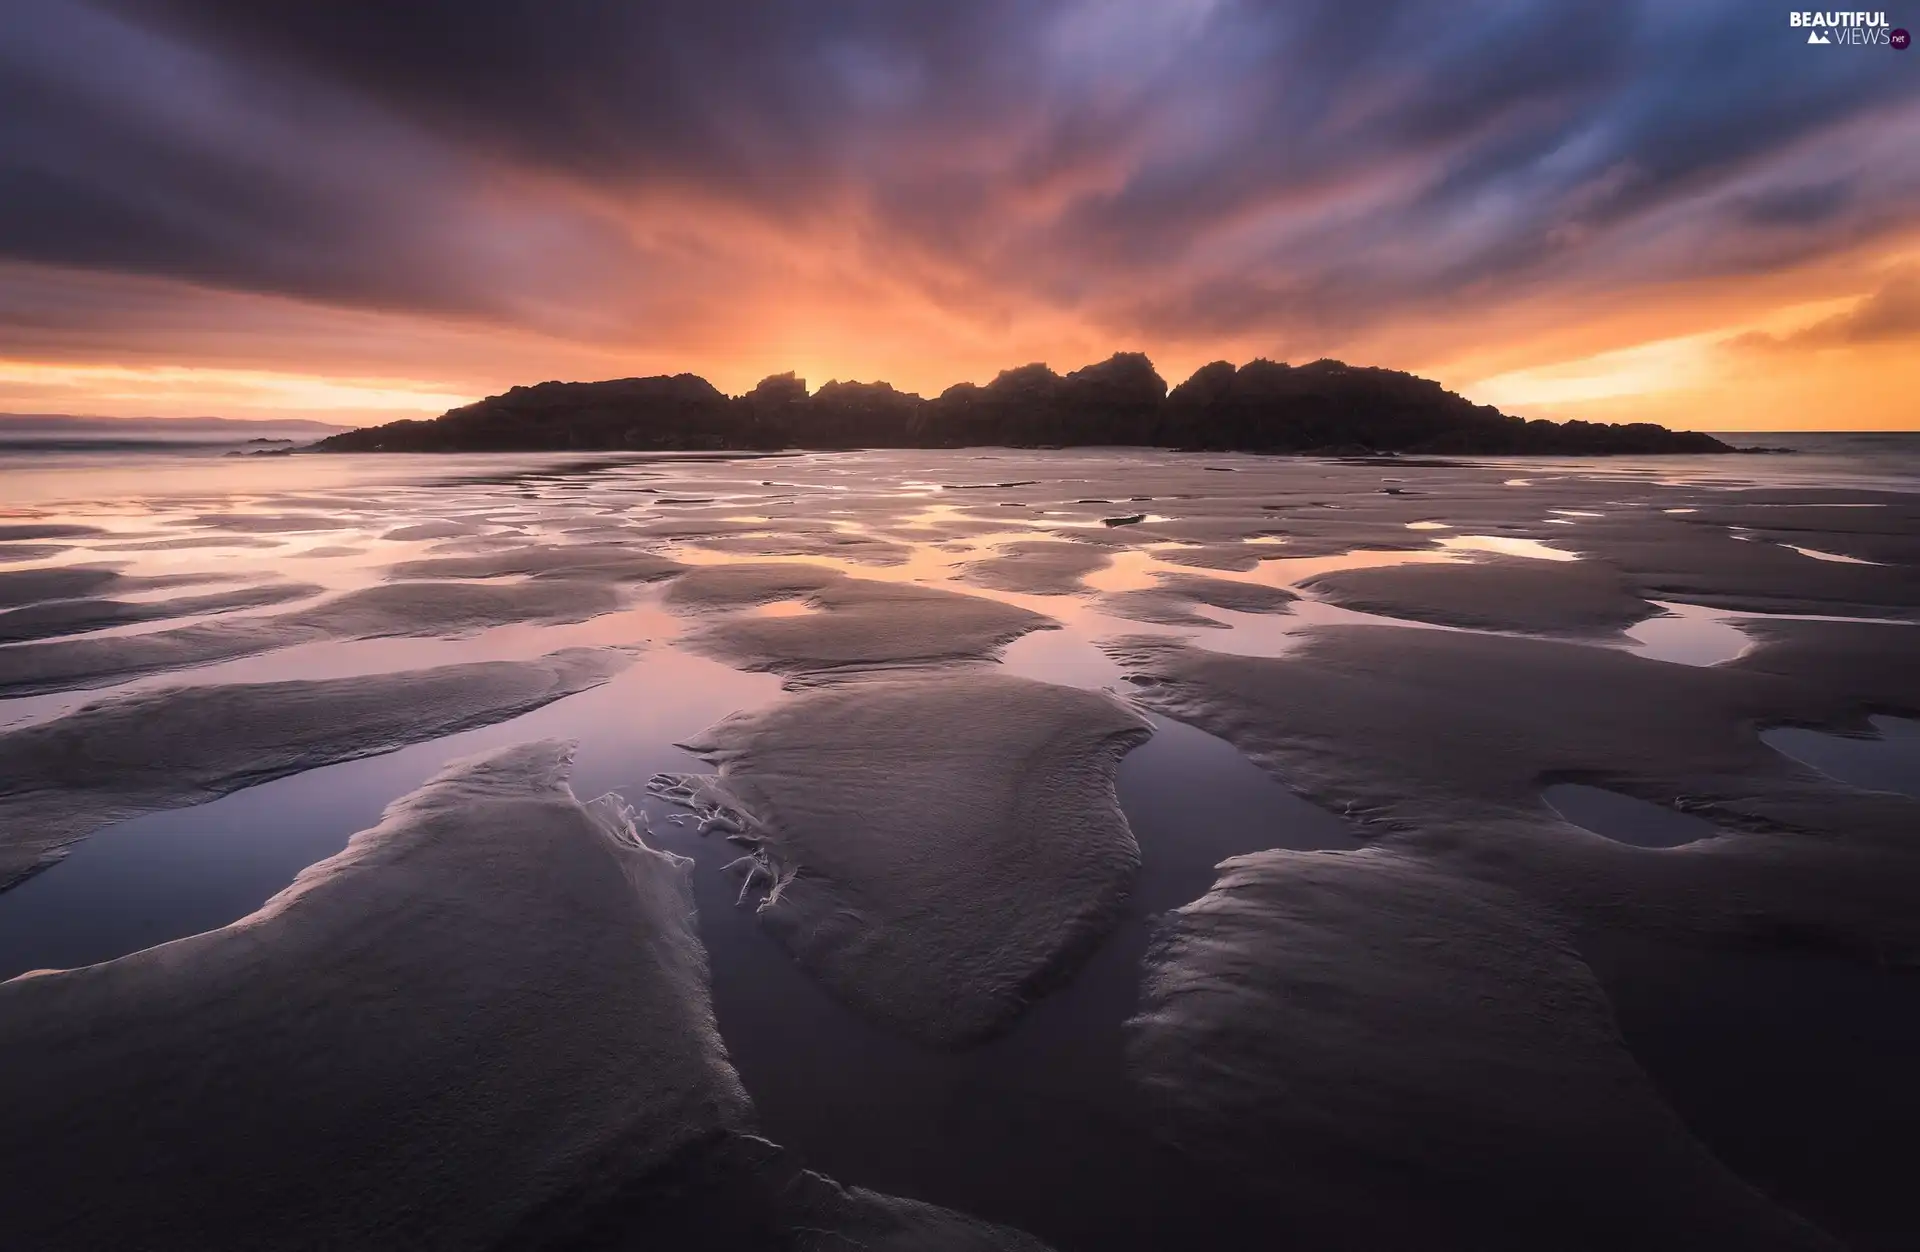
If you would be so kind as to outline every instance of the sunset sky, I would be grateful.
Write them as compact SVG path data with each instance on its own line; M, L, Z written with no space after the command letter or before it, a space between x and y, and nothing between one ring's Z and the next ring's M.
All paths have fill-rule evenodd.
M1064 372L1123 350L1145 350L1172 383L1211 359L1344 360L1410 369L1514 413L1740 430L1920 427L1920 51L1807 42L1784 6L1754 3L1402 2L739 0L314 0L0 0L0 412L317 417L355 423L431 414L518 383L693 371L736 393L770 372L888 381L926 394L1036 359ZM1920 27L1920 0L1889 22Z

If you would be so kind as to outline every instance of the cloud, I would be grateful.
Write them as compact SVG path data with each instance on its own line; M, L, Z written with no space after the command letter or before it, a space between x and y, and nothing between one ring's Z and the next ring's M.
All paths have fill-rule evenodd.
M1920 221L1920 159L1895 124L1915 120L1900 57L1810 50L1774 15L1735 0L1689 5L1411 0L999 0L934 6L885 0L657 0L342 0L294 6L227 0L12 0L0 74L0 260L464 322L702 362L758 340L793 352L866 339L893 323L959 360L1006 348L1011 361L1053 344L1244 345L1263 351L1332 347L1387 324L1561 292L1767 270Z
M1727 340L1727 346L1737 350L1817 349L1871 345L1920 339L1920 265L1898 267L1886 277L1876 289L1861 298L1850 310L1822 319L1796 331L1783 334L1752 332Z
M1799 227L1816 225L1829 220L1846 209L1854 194L1854 184L1844 179L1833 179L1827 181L1770 188L1747 197L1740 203L1740 211L1745 220L1757 225Z
M1920 269L1908 268L1888 280L1854 311L1821 325L1830 327L1829 332L1849 343L1872 343L1920 336Z

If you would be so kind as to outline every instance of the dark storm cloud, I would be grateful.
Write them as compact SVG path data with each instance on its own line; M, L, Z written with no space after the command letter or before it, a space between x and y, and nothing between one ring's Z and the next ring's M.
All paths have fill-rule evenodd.
M675 1L626 5L593 0L345 0L292 6L245 0L119 0L108 12L66 0L13 0L0 71L0 254L17 261L135 271L328 299L516 315L501 291L538 288L556 303L597 268L635 290L700 282L697 263L665 264L626 236L612 207L636 198L730 208L790 231L850 219L878 266L918 252L976 280L1129 329L1179 335L1354 324L1438 301L1599 274L1613 281L1778 263L1911 218L1920 162L1909 145L1865 173L1840 142L1808 154L1808 141L1913 103L1911 68L1892 53L1805 46L1778 12L1749 4L1224 2L904 3L899 0Z
M409 198L383 190L394 153L377 127L313 98L282 91L264 76L78 6L25 0L9 6L0 60L0 240L10 257L97 268L183 274L212 282L287 288L319 295L433 299L432 283L412 289L385 268L390 223Z
M526 161L609 180L691 179L750 191L795 190L793 176L838 153L868 115L906 107L920 117L957 102L947 98L987 84L1000 39L1021 34L1006 6L822 2L735 3L689 0L623 4L594 0L343 0L295 6L257 4L246 0L123 0L122 11L192 34L241 58L298 67L366 94L453 137Z
M52 0L9 0L0 47L0 257L23 262L181 278L209 285L294 294L324 300L430 310L507 310L511 303L494 293L500 277L475 268L506 230L540 226L539 214L504 214L488 202L485 171L458 150L436 141L322 79L272 67L89 7Z

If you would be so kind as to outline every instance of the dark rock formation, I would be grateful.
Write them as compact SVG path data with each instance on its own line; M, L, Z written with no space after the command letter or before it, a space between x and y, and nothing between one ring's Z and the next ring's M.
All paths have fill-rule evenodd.
M829 381L809 399L809 407L796 426L787 433L789 445L828 448L898 445L926 402L917 394L897 391L887 382L868 383Z
M1002 372L985 387L962 383L950 388L922 409L907 434L912 446L1069 446L1153 444L1167 386L1143 354L1123 353L1062 377L1041 363Z
M1471 402L1431 380L1397 371L1322 360L1298 367L1258 359L1238 369L1223 361L1204 366L1168 396L1156 442L1195 449L1286 452L1400 452L1478 454L1586 454L1726 451L1726 446L1707 435L1670 431L1652 424L1614 425L1579 422L1529 421Z
M1324 360L1297 367L1259 359L1237 369L1226 361L1207 365L1171 392L1144 354L1123 353L1063 376L1038 363L1004 371L986 386L960 382L930 401L883 383L829 382L812 395L792 372L767 378L745 395L730 399L694 374L519 387L428 421L407 420L336 435L315 446L330 451L666 450L806 448L1125 445L1281 453L1411 453L1579 455L1720 452L1731 450L1713 437L1641 423L1618 425L1521 419L1470 401L1414 374Z
M433 420L405 420L347 432L319 442L318 448L345 451L547 451L617 449L708 449L752 446L741 439L759 394L733 401L696 375L684 374L586 383L547 382L518 388L451 411Z

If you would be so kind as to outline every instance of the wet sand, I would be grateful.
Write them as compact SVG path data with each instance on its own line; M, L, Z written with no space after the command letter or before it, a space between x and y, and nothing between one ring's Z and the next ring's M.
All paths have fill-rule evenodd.
M81 978L165 1001L152 952L215 952L241 920L454 758L557 737L579 741L572 793L624 795L647 845L685 858L699 985L750 1110L672 1166L591 1167L564 1152L543 1176L568 1195L464 1245L623 1246L637 1239L777 1247L802 1225L885 1246L1112 1248L1290 1242L1313 1247L1679 1246L1900 1247L1899 1185L1920 1158L1886 1128L1920 1088L1897 1064L1920 871L1916 515L1903 491L1799 480L1790 462L1420 463L969 450L750 458L392 458L208 468L113 503L47 497L10 518L6 605L38 637L0 645L0 760L64 739L60 795L0 813L0 836L56 829L73 852L0 896L0 975L106 961ZM193 724L274 682L342 690L394 725L364 736L310 704L341 743L274 765L264 722L194 747L194 787L162 800L137 771L141 733L190 744L155 708ZM532 664L567 648L622 649L623 669L479 716L441 717L412 693L434 672ZM18 1010L40 977L0 985L0 1033L69 1108L97 1080L47 1063L52 1033L98 1028L102 1007ZM340 994L265 929L257 984L322 1010ZM210 1203L195 1238L302 1247L240 1205ZM359 993L370 1010L421 1030L433 1005L382 974ZM219 1145L237 1114L213 1106L165 1133ZM89 1169L85 1136L35 1135L51 1168ZM475 1203L457 1168L432 1191L479 1214L515 1205L510 1187ZM112 1063L132 1076L173 1063L133 1034ZM481 998L465 1008L534 1029L537 1003ZM602 1048L606 1031L557 1017L545 1037ZM342 1207L373 1195L352 1173L322 1167ZM103 1211L96 1234L151 1218L133 1199ZM1222 909L1250 909L1229 941L1195 928ZM370 1203L358 1243L409 1228ZM696 811L671 802L656 774L695 781ZM328 1076L350 1085L388 1082L379 1065ZM784 874L794 915L760 909ZM537 873L512 898L551 909ZM192 1012L166 1038L191 1048Z

